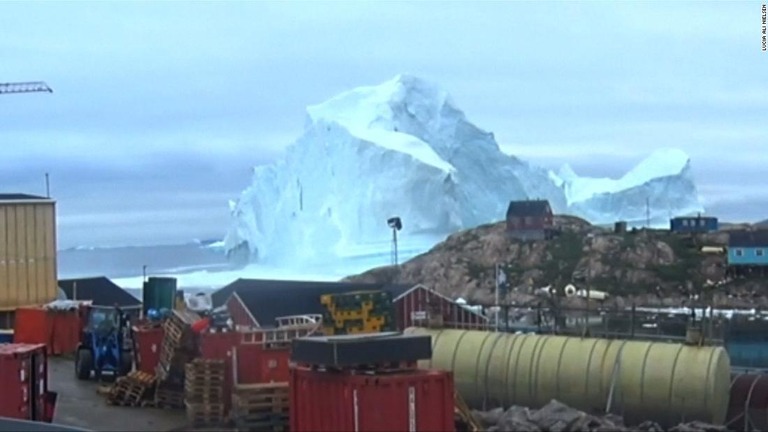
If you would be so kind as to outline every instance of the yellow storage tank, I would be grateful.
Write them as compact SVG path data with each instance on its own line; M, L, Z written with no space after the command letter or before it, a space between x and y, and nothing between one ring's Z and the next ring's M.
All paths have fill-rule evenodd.
M404 333L432 335L433 360L421 362L420 367L453 371L456 388L470 406L480 409L516 405L539 408L554 399L589 413L603 413L611 400L612 411L623 414L629 425L652 419L667 428L683 421L698 420L716 424L724 423L729 398L730 360L723 347L699 347L669 343L582 338L528 334L522 335L476 331L409 328Z

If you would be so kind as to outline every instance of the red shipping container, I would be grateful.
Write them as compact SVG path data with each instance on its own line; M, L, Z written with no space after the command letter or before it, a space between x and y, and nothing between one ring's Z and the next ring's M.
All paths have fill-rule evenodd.
M48 315L43 308L27 307L25 308L17 308L15 312L14 333L14 342L28 344L43 344L47 345L52 333L53 320Z
M52 323L52 333L49 340L48 351L49 355L58 355L75 353L80 342L80 338L82 330L82 320L81 318L82 310L66 311L57 311L51 310L47 312Z
M67 311L51 310L31 307L17 309L14 326L14 343L46 344L48 354L53 355L71 354L75 352L80 341L80 335L82 328L82 310Z
M160 352L164 336L164 331L162 326L151 327L147 326L136 326L132 327L136 369L154 375L155 369L159 361Z
M40 421L51 421L53 414L53 407L49 406L52 400L56 401L55 393L48 393L48 372L45 345L41 344L0 344L0 408L0 417L7 417L25 420Z
M296 367L290 370L290 430L297 432L329 432L334 431L379 432L404 431L435 432L455 431L454 416L454 389L453 376L450 372L422 370L416 370L393 374L371 375L356 375L349 372L325 372Z

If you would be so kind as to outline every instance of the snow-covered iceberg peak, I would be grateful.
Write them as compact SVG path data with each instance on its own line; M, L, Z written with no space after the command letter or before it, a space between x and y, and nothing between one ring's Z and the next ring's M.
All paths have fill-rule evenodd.
M439 119L441 111L446 104L450 104L448 93L432 83L412 75L402 74L379 85L359 87L342 93L322 103L307 107L309 125L321 120L338 123L351 130L372 129L392 130L401 123L399 117L404 111L412 115L425 126Z
M446 107L451 114L457 111L450 106L448 93L437 86L420 78L402 74L380 85L361 87L342 93L320 104L307 107L307 129L320 122L335 123L345 128L353 136L389 149L407 154L419 161L449 173L455 168L440 156L424 139L418 130L424 131L429 135L435 134L441 126L441 116Z

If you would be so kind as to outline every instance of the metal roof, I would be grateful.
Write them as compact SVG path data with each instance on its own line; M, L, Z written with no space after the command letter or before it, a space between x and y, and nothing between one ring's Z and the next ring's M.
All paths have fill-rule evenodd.
M101 306L112 306L117 305L121 307L136 307L142 304L140 300L113 282L109 278L102 276L97 277L72 279L63 279L58 281L58 285L66 294L68 299L73 299L75 283L76 289L77 300L92 300L94 305Z
M368 290L381 290L388 291L393 299L410 289L414 285L393 285L368 283L294 281L272 280L239 279L212 294L213 303L215 307L224 304L230 296L236 293L246 308L262 327L274 326L276 317L307 314L321 314L324 309L320 302L320 296L327 294L336 294Z
M546 200L527 200L523 201L510 201L507 212L507 217L513 216L520 217L537 217L546 215L551 213L551 208L549 202Z
M754 231L731 231L729 234L729 240L728 247L768 247L768 230L758 230Z

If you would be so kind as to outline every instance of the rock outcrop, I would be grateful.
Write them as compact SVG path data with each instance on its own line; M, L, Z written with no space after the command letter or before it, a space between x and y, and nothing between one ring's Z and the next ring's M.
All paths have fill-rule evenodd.
M511 286L508 301L519 303L532 300L535 288L547 286L562 290L569 283L581 288L608 292L611 296L608 302L622 306L630 301L639 305L658 306L680 306L692 298L712 295L716 305L740 307L768 306L768 300L759 294L765 283L758 280L725 280L726 258L723 253L702 253L703 246L725 247L729 237L726 231L692 235L671 233L667 230L632 230L617 234L611 229L593 226L581 219L569 216L556 216L555 223L561 234L552 240L524 242L507 239L504 223L488 224L453 234L429 251L397 267L381 267L344 279L350 281L389 283L423 283L453 298L462 297L471 302L492 302L494 297L495 265L503 266Z

